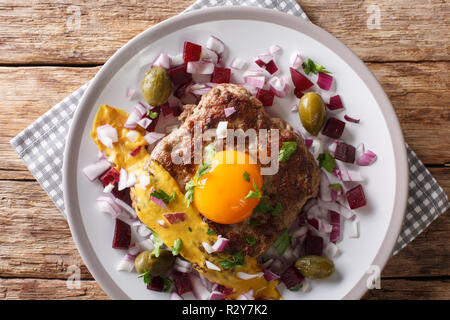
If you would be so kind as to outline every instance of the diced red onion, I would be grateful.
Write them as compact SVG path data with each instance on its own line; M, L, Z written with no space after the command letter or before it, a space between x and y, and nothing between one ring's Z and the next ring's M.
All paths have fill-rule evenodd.
M109 215L114 218L115 218L119 215L120 209L114 204L114 200L108 197L98 197L96 200L96 209L101 212Z
M246 70L243 75L244 79L247 77L258 77L263 76L264 78L264 72L260 70Z
M207 83L211 81L211 74L192 74L192 81L196 84L204 84L206 87L206 83ZM192 85L188 87L187 90L189 90Z
M140 186L144 188L149 185L150 181L150 177L146 175L142 175L144 176L140 176L139 181Z
M326 174L322 172L321 174L320 193L320 198L324 201L331 201L331 195L328 178Z
M356 219L352 219L354 220L347 221L346 229L347 233L347 236L350 238L359 238L359 221Z
M171 64L170 57L164 52L162 52L156 59L153 64L154 67L157 66L161 67L165 69L169 69Z
M131 131L128 131L126 135L128 139L132 142L136 141L136 140L139 136L139 132L134 130L129 130Z
M193 74L212 74L214 70L214 64L210 62L202 61L195 61L191 62L187 62L187 72Z
M341 218L340 214L334 211L329 211L329 217L330 223L332 226L332 230L330 234L330 242L336 243L336 242L340 240L340 229L341 221L340 223Z
M154 245L151 239L146 239L139 242L138 241L138 245L142 250L146 250L150 251L154 249Z
M291 234L292 238L299 238L307 234L308 230L308 227L306 226L299 226L298 228L294 230Z
M219 39L211 35L208 39L206 45L207 48L213 51L219 55L220 55L224 52L225 46L223 42Z
M192 288L194 296L199 300L205 300L209 298L210 294L210 293L207 288L203 285L199 277L197 276L193 273L189 273L188 276L191 283Z
M178 66L184 64L184 62L183 53L180 53L176 55L169 55L171 66L172 67Z
M106 193L111 193L111 192L114 188L115 186L112 184L108 184L108 185L104 187L103 192Z
M212 247L216 252L221 252L225 248L229 241L229 240L225 238L220 235L219 235L217 240Z
M273 91L276 96L282 98L286 96L289 91L290 87L288 83L285 79L284 77L280 77L274 76L268 82L270 89Z
M274 280L278 280L280 278L279 275L278 275L267 269L264 270L264 275L265 279L269 282Z
M101 159L83 168L83 172L88 178L91 182L97 178L105 172L111 167L111 164L105 159Z
M247 62L244 60L240 58L237 57L232 60L230 67L236 70L242 70L247 66Z
M158 141L164 137L165 135L164 133L150 132L144 136L144 138L149 145L150 143L150 145Z
M232 114L236 112L235 108L233 107L229 107L224 109L225 117L227 117L227 118L232 115Z
M174 264L174 268L178 271L184 273L188 273L192 271L192 264L188 261L181 259L177 257Z
M217 291L212 291L208 300L224 300L225 298L225 294Z
M121 168L120 171L120 176L118 186L118 190L121 191L127 188L128 176L128 172L123 168Z
M186 215L184 212L180 212L178 213L171 213L165 214L163 215L170 224L175 224L180 222L185 221L186 217Z
M202 245L205 250L208 254L210 254L214 252L215 252L215 250L211 245L206 242L202 242Z
M270 54L272 55L276 55L280 54L282 50L280 46L276 45L271 45L269 49Z
M360 122L360 119L356 119L351 117L347 115L344 115L344 119L349 122L358 123Z
M251 289L251 290L239 296L236 300L255 300L254 297L253 289Z
M142 224L138 226L137 231L139 235L145 238L149 237L151 234L151 230L148 228L143 224Z
M237 272L237 277L243 280L248 280L256 278L262 277L264 276L264 272L259 272L255 274L250 274L243 272Z
M338 255L339 251L339 249L337 245L332 242L329 242L324 250L324 254L330 259L332 259Z
M136 123L143 128L144 129L145 129L150 125L153 120L148 118L143 118Z
M123 209L127 212L129 213L132 218L136 218L137 216L135 210L133 208L123 201L121 199L115 198L114 201Z
M334 157L335 152L338 142L338 140L334 140L328 147L328 152L329 150L330 155Z
M364 180L361 175L360 172L354 170L342 168L340 168L336 170L336 174L339 178L340 180L344 182L357 181L364 181Z
M107 147L111 149L113 148L113 143L117 142L118 140L117 130L113 127L110 125L105 125L97 127L97 136L100 141Z
M134 268L134 257L130 255L126 254L121 260L116 267L117 272L118 271L121 271L132 272Z
M131 100L132 100L135 94L136 90L132 88L128 88L126 89L126 93L125 95L126 99Z
M226 138L227 134L227 128L228 122L226 121L220 121L218 124L216 131L216 138L219 139Z
M302 65L303 61L300 55L300 54L297 53L293 56L292 61L292 67L295 69L299 69Z
M213 63L213 64L217 64L219 59L218 54L212 50L208 48L204 47L202 47L201 58L201 60Z
M354 215L354 213L350 210L343 206L335 202L326 202L320 199L318 199L318 205L322 208L336 212L343 216L343 217L347 219L351 219Z
M138 123L138 122L142 117L138 112L137 114L136 109L134 109L129 115L127 120L124 125L125 128L130 129L135 129Z
M221 271L221 269L216 265L207 260L205 262L207 268L213 270L217 271Z
M263 88L265 81L265 77L263 76L249 76L245 77L244 75L244 82L249 85L258 88Z
M175 290L171 292L169 296L169 299L172 300L184 300Z
M357 146L355 153L356 159L356 163L360 166L367 166L371 164L376 160L377 156L376 154L369 150L366 153L364 146L364 144L361 144Z
M166 210L168 210L168 209L165 203L160 199L158 199L152 196L150 196L150 199L156 204Z
M333 77L331 75L321 72L319 72L318 75L317 85L322 89L328 91L331 87L333 81Z

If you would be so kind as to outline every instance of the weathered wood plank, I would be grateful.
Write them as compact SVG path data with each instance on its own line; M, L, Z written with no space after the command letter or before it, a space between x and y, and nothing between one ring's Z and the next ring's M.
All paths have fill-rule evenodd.
M15 278L9 279L0 279L0 300L57 300L63 299L90 300L94 299L99 300L104 300L109 298L95 281L90 281L84 280L79 282L79 288L71 286L68 288L65 280L39 279L19 279Z
M106 0L93 2L80 0L70 1L29 0L20 2L3 0L0 3L0 63L7 64L103 64L112 54L129 40L151 26L178 14L195 1L191 0L155 0L150 4L142 0L124 0L116 1ZM388 1L358 0L345 0L337 2L310 0L298 0L312 21L337 37L350 47L365 61L395 61L448 60L449 44L449 5L444 1L435 0L429 1L423 0L415 1L413 7L409 0ZM367 12L369 5L377 5L380 11L380 29L369 29L366 25L372 14Z
M369 290L364 297L364 299L383 300L446 300L450 299L450 283L449 279L439 280L427 279L429 280L385 279L381 279L381 289L377 290L378 289Z
M67 268L71 265L75 265L81 268L81 279L92 279L79 254L74 243L68 226L63 216L59 213L45 193L36 182L20 181L0 181L0 244L0 277L18 277L68 279ZM449 275L449 250L445 240L450 231L450 218L445 214L436 221L412 243L389 262L383 273L383 277L444 276Z
M425 163L440 164L450 161L450 149L442 147L442 137L450 136L450 96L447 89L450 85L450 77L442 77L441 70L449 70L450 62L435 62L433 63L369 63L368 65L380 81L392 101L403 128L406 140ZM22 162L11 147L8 141L63 98L78 88L95 75L99 68L38 67L1 67L0 72L0 126L3 130L0 140L0 169L27 170Z

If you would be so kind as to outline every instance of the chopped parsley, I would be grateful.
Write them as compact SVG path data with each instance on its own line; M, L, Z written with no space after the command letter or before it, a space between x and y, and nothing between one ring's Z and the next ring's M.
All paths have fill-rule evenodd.
M286 141L288 142L283 142L282 147L279 153L279 157L278 158L279 162L283 162L288 161L291 156L291 155L295 153L297 149L297 143L294 141Z
M196 177L197 181L211 170L210 162L212 157L214 156L216 152L216 148L215 148L213 143L212 143L205 147L205 151L207 155L206 157L206 161L200 164L197 170L195 177ZM189 207L193 200L194 192L194 188L200 184L193 182L195 181L191 179L185 186L186 193L185 194L185 198L187 202L187 207Z
M303 62L302 66L306 74L309 75L312 71L312 73L316 74L319 72L325 73L329 74L330 72L326 70L327 69L323 66L318 64L312 60L308 58L306 62Z
M152 197L162 200L164 203L168 205L170 201L171 200L175 201L176 194L175 190L171 195L169 195L164 191L161 189L157 189L159 190L154 190L151 194Z
M190 227L188 227L188 231L191 232L192 232L192 228Z
M265 213L269 212L273 210L272 206L263 199L261 199L257 206L254 208L253 212L260 212Z
M289 236L287 230L285 230L280 234L279 238L276 239L273 245L276 251L279 256L282 256L291 243L291 236Z
M160 247L164 244L162 240L158 235L157 233L152 230L153 238L154 250L152 251L152 255L156 256L154 257L159 257L159 251Z
M336 166L336 162L334 158L329 154L328 150L326 150L325 153L319 154L318 158L317 159L319 162L319 167L323 167L326 170L331 173L334 169Z
M228 259L220 260L219 263L223 269L227 269L235 267L238 268L243 266L244 260L243 252L239 252L234 254L233 254L230 259Z
M147 116L151 118L152 119L156 119L159 115L159 113L154 111L152 111L149 109L147 109Z
M214 230L213 230L209 228L208 227L207 234L210 235L215 235L215 234Z
M257 240L255 238L248 236L246 238L247 243L251 246L254 246L256 244Z
M243 177L245 181L250 182L250 175L246 170L243 174Z
M273 209L271 213L274 216L279 216L283 210L283 208L281 204L282 203L277 202L276 206Z
M171 249L172 249L172 253L174 256L178 255L181 250L183 243L181 238L177 238L174 242L174 243Z
M162 278L162 279L164 283L163 293L164 292L169 292L172 287L172 286L174 282L174 281L169 278Z
M330 184L329 186L335 190L337 191L341 191L342 189L342 188L341 184L337 183L335 184Z
M261 190L259 189L253 179L253 186L255 190L256 191L250 190L249 192L245 198L246 199L254 199L263 198L263 196Z
M139 275L138 274L138 278L143 278L144 283L149 286L151 286L151 284L153 276L148 273L150 272L146 271L145 272Z

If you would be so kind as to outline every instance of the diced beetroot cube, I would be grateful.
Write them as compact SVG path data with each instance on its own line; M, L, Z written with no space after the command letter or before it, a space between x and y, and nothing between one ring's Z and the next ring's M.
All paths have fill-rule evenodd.
M130 245L131 237L131 230L130 225L124 222L119 219L116 219L114 234L112 245L112 248L119 249L128 249Z
M343 107L343 105L341 99L339 95L334 95L336 96L331 97L328 105L327 103L326 106L329 108L327 109L333 110L342 109Z
M296 89L300 90L298 91L303 91L313 86L313 83L307 78L297 70L291 67L290 70L292 80Z
M308 234L305 241L305 251L306 255L322 255L323 247L323 241L322 237L319 236L315 236Z
M162 277L158 276L153 276L151 281L150 285L147 285L147 289L150 290L162 292L164 289L164 281Z
M345 127L345 122L342 121L338 119L331 117L327 121L323 130L322 133L327 136L335 139L339 139L341 137Z
M235 291L231 288L229 288L222 285L218 285L216 289L218 291L226 295L229 295L233 293Z
M349 205L351 209L354 209L362 207L366 205L366 201L362 185L360 184L350 190L347 191L346 196Z
M181 296L183 294L192 291L192 286L188 276L184 273L179 274L181 275L175 277L174 282L177 293Z
M185 41L184 46L183 57L185 62L195 61L199 61L201 56L202 48L201 46L191 42Z
M177 117L181 114L182 110L181 106L177 105L179 106L173 106L171 107L172 111L172 114L176 117Z
M130 155L133 157L135 157L139 152L142 146L138 146L130 152Z
M294 88L294 93L296 97L300 99L304 94L304 93L296 88Z
M352 146L343 142L338 142L338 143L335 150L335 159L341 160L341 161L349 163L353 163L355 159L355 147Z
M330 219L330 223L332 227L332 231L330 233L330 242L336 243L336 242L340 240L340 217L339 213L333 211L329 211Z
M280 277L281 281L285 284L288 289L292 289L297 287L301 284L304 279L304 277L294 266L290 266Z
M191 81L192 79L192 75L188 73L187 72L187 65L185 62L185 64L171 68L169 71L169 75L174 85L179 85L184 84Z
M164 115L162 116L166 116L172 113L172 109L171 109L169 104L166 101L166 103L160 106L162 114Z
M309 219L307 219L308 223L312 226L317 230L319 229L319 221L317 219L313 218Z
M103 187L105 187L110 184L112 184L114 185L119 182L120 178L120 172L118 171L113 167L111 167L108 171L99 178L103 185Z
M258 59L254 61L258 66L262 68L263 66L264 68L265 64L261 59Z
M278 68L274 61L275 60L270 60L265 66L265 68L271 75L275 73L277 70L278 72Z
M161 111L160 107L151 107L149 111L157 113L157 115L154 119L149 116L150 115L145 116L151 120L152 120L148 127L146 129L147 132L152 132L154 131L157 124L158 120L160 116Z
M272 91L259 88L257 90L256 98L262 102L263 106L271 106L273 105L274 97L275 96L273 92Z
M229 68L225 68L217 67L218 66L214 67L214 70L211 82L214 83L230 83L231 71Z

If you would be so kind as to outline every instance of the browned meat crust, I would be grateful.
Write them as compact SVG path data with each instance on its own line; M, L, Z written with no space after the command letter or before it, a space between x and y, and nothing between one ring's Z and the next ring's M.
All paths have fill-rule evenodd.
M228 128L246 130L252 128L256 130L261 129L279 129L279 147L285 141L296 141L298 146L297 150L288 161L279 163L279 171L274 175L264 175L265 188L264 193L272 207L279 201L284 209L280 216L273 216L269 213L254 213L251 217L259 221L257 226L250 226L250 218L238 224L227 225L215 223L204 218L213 230L230 240L227 248L232 252L243 251L246 255L257 256L265 252L272 244L283 230L287 229L295 220L307 200L317 195L320 181L320 172L312 156L307 149L302 138L293 131L290 125L280 118L270 118L265 112L259 100L250 95L243 87L231 84L222 84L211 90L208 94L203 96L198 106L192 105L185 106L183 113L179 116L182 123L179 129L175 130L158 143L151 154L151 160L158 162L174 177L183 191L187 182L192 178L196 171L198 165L193 164L195 142L182 139L188 134L193 134L195 121L200 121L203 132L209 129L216 128L220 121L228 121ZM171 154L174 149L179 156L191 151L191 164L176 164L172 162ZM229 117L225 117L224 108L234 107L236 112ZM258 242L251 247L246 240L248 236L255 238ZM211 142L202 141L203 148ZM248 151L248 142L245 149Z

